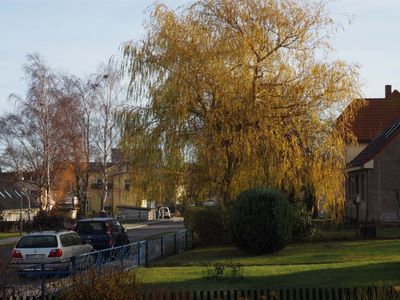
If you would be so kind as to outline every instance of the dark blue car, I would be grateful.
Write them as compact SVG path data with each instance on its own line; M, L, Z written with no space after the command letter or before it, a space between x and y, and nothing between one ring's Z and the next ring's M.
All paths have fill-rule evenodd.
M124 245L129 244L129 239L127 233L125 229L116 219L112 218L93 218L87 219L79 220L75 226L74 230L78 233L82 241L89 243L93 246L94 249L99 250L108 248L112 247L116 247Z

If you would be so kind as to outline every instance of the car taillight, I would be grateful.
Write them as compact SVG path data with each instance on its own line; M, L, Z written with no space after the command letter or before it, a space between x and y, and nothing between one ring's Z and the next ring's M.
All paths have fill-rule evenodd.
M18 250L13 250L12 253L12 258L22 259L23 257L20 251Z
M49 256L47 257L61 257L63 253L62 250L63 249L52 249L50 252Z
M105 226L105 232L107 235L111 234L110 226L107 224Z

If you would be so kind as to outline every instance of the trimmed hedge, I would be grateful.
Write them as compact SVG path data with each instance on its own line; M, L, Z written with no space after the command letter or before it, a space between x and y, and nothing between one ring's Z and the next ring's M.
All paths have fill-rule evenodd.
M31 224L31 231L57 230L63 229L64 228L64 224L65 218L61 215L54 212L51 212L41 211L33 218L33 222Z
M233 241L238 247L255 254L271 253L283 249L291 241L292 225L292 211L291 206L286 196L278 191L266 188L257 188L242 192L238 197L232 209L231 216L231 225Z
M225 236L224 232L223 211L218 207L215 206L211 207L190 207L185 210L184 217L185 226L194 233L196 241L202 244L217 244L224 240Z

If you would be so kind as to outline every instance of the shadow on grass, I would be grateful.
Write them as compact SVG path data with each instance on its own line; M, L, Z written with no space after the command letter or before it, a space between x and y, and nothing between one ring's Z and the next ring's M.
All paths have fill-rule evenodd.
M184 252L177 256L172 256L165 259L153 262L152 266L159 267L198 266L202 266L205 262L211 264L218 262L223 262L236 261L248 266L287 265L339 263L359 262L361 261L368 262L370 258L376 257L377 261L382 262L400 260L400 240L374 240L370 241L361 240L363 241L310 243L292 244L277 253L255 256L242 251L234 246L196 248L191 251Z
M251 267L245 268L243 274L244 278L240 281L236 282L216 281L203 279L201 274L197 274L197 278L193 278L193 273L191 273L192 279L186 280L191 276L186 276L182 271L181 278L177 278L176 271L172 268L157 268L157 272L166 273L160 277L158 275L151 284L145 277L152 275L144 273L144 280L146 288L164 288L174 290L201 290L248 289L284 288L307 287L345 287L387 285L396 284L400 283L400 262L375 263L371 262L370 264L358 266L342 267L332 264L332 268L327 268L326 265L322 266L315 265L309 266L312 270L295 270L288 267L279 270L280 267Z

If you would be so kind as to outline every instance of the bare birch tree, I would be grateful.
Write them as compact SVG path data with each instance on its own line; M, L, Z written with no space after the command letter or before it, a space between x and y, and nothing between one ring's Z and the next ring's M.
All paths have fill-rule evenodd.
M8 145L15 147L13 151L18 151L24 159L27 166L27 171L33 172L36 179L36 183L42 192L41 199L41 208L48 210L53 203L52 194L52 188L58 173L62 167L58 163L63 157L63 148L64 136L63 132L60 128L59 118L60 114L58 107L60 96L57 76L48 68L39 55L28 55L28 63L24 66L27 82L28 80L28 90L25 98L15 95L9 97L16 102L16 111L3 117L1 121L2 127L2 133L7 136L7 140L13 140L13 143Z
M93 77L91 81L91 85L94 99L93 106L94 107L93 120L94 135L93 146L94 156L100 164L100 171L102 178L102 186L103 190L101 202L101 210L104 210L106 202L110 195L109 187L112 174L110 166L113 148L117 146L120 136L120 130L117 123L116 115L118 110L122 110L124 102L126 98L126 90L123 86L123 74L121 69L115 61L111 59L109 63L100 67L97 73Z

